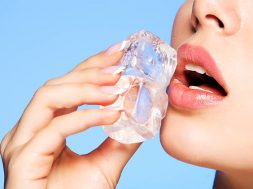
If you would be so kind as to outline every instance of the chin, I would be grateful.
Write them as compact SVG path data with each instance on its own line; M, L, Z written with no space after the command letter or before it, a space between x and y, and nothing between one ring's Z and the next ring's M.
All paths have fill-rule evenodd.
M218 144L212 141L216 140L213 136L212 130L212 126L206 123L212 123L211 120L207 120L210 113L211 112L193 112L195 113L185 111L185 112L170 107L165 118L162 123L160 138L161 143L164 149L168 154L177 159L184 162L200 166L205 167L216 169L219 167L216 163L211 155L215 155L215 145Z
M244 138L244 142L236 140L236 136L240 138L241 137L239 131L234 135L230 135L228 127L221 127L227 125L221 115L219 108L215 108L208 110L189 112L180 110L173 107L169 107L167 114L162 123L160 135L160 140L163 148L169 155L181 161L199 166L227 172L238 171L249 172L253 172L253 154L248 150L252 144L250 137Z

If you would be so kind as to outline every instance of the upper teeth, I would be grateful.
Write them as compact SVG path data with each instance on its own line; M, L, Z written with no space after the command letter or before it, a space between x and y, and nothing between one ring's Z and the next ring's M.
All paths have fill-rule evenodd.
M190 71L194 71L201 74L205 74L209 76L210 76L203 67L202 67L195 65L191 64L187 64L185 67L185 69Z

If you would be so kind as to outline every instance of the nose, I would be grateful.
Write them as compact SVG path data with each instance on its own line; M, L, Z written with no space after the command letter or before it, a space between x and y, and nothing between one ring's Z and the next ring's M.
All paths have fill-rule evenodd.
M207 29L224 34L225 35L232 35L238 32L240 28L240 20L238 8L236 1L237 0L193 0L192 16L191 20L193 28L196 32L201 29Z

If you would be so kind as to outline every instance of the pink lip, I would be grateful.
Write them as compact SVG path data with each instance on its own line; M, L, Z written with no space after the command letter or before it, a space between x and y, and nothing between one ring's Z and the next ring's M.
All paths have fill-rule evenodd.
M184 44L178 48L178 65L174 75L168 91L170 104L175 107L178 107L190 109L194 109L207 108L207 107L219 104L225 97L223 96L209 92L193 89L188 88L186 79L184 75L185 65L188 64L194 64L203 67L206 71L209 74L227 91L226 83L225 82L220 71L217 66L214 60L208 52L203 48L198 46L194 46L189 44Z

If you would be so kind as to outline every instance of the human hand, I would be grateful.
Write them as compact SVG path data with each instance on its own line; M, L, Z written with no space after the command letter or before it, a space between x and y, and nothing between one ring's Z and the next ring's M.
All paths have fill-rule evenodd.
M78 106L86 104L107 105L112 104L118 98L117 92L113 86L120 79L120 74L111 74L118 67L108 67L114 65L119 61L123 54L119 44L106 51L102 52L88 59L80 64L64 76L50 80L36 92L17 124L13 128L4 138L1 144L1 154L3 159L5 174L5 189L47 189L62 188L60 189L79 188L105 189L115 188L118 182L121 173L127 162L141 144L123 145L109 138L104 141L98 148L88 154L82 155L75 154L66 145L66 138L71 135L78 133L96 125L109 125L115 122L120 116L120 111L101 109L97 109L77 110Z

